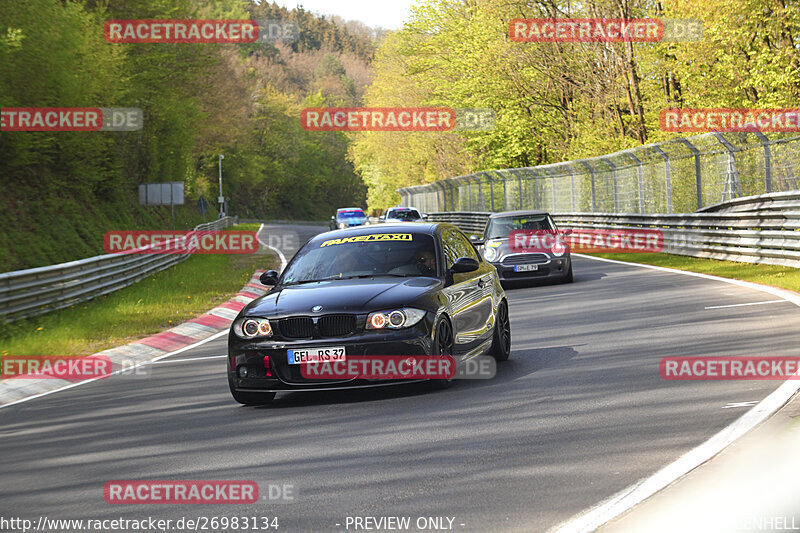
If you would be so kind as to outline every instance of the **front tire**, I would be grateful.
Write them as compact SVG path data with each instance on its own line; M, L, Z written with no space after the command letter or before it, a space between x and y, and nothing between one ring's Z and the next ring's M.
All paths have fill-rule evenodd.
M570 264L569 268L562 281L562 283L572 283L573 281L573 270L571 261L570 259Z
M489 351L490 355L497 361L505 361L509 359L511 346L511 335L507 301L503 300L498 308L493 336L492 344Z
M452 327L448 319L444 317L436 324L433 342L433 355L453 355L454 340ZM431 386L435 389L446 389L453 385L453 379L435 379L430 381Z

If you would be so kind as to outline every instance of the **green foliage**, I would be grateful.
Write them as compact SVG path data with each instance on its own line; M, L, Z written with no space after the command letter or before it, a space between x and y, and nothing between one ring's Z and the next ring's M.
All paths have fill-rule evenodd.
M0 132L0 183L6 193L0 200L7 221L0 237L0 270L7 271L101 254L103 233L113 229L156 229L170 226L170 208L138 206L138 184L147 182L186 181L187 206L177 208L177 228L190 227L202 221L194 206L201 195L212 205L212 219L218 193L218 155L223 153L224 193L229 198L232 213L247 217L326 219L336 206L364 204L365 186L345 158L348 140L343 134L306 132L299 127L301 104L310 96L320 105L355 105L368 78L368 63L374 51L373 34L359 27L353 33L342 24L298 9L290 10L266 3L245 4L237 0L198 2L191 0L8 0L0 11L0 107L137 107L143 109L144 127L138 132ZM249 18L292 20L302 29L296 43L254 43L246 45L182 44L109 44L103 39L103 23L109 19L136 19Z
M276 255L262 251L253 254L241 255L198 254L166 270L153 274L131 286L88 302L9 324L0 324L0 357L9 353L37 355L89 354L126 343L166 329L199 315L226 300L249 281L255 270L275 268L279 263ZM241 230L257 230L259 226L251 227L241 225L230 229Z
M410 21L399 31L383 40L374 58L374 80L365 97L368 105L478 107L494 108L498 118L494 131L405 134L370 132L356 135L349 154L368 187L369 208L384 208L399 200L393 190L475 171L529 166L596 156L681 135L660 131L658 119L661 109L672 107L797 107L800 96L800 5L782 0L591 0L587 2L510 0L502 3L491 0L425 0L415 4ZM518 43L508 39L508 23L512 18L605 17L695 19L703 21L706 30L702 42L626 43Z

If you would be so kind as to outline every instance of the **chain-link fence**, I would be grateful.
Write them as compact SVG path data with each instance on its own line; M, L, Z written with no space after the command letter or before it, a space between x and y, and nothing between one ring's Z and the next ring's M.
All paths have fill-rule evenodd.
M598 157L541 166L480 172L398 190L404 206L413 206L425 212L468 211L503 211L517 209L540 209L555 212L658 213L684 213L743 196L800 189L800 134L709 133L640 147Z

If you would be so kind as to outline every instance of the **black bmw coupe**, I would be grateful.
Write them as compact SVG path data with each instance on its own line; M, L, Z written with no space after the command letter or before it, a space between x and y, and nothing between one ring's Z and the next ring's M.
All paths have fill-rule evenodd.
M299 250L281 274L271 270L261 275L261 282L274 288L245 307L234 321L229 334L228 379L233 399L245 405L269 404L277 392L356 388L385 385L400 381L351 378L321 380L309 378L304 365L363 356L451 356L457 365L477 355L489 354L500 362L509 358L511 341L507 301L495 268L481 257L467 237L455 226L446 223L388 224L327 232L314 237Z

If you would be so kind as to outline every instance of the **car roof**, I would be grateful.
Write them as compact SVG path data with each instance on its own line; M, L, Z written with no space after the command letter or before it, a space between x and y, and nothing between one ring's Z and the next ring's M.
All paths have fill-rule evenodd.
M515 211L508 211L496 213L491 214L489 218L496 218L516 216L546 215L550 215L548 211L538 210L517 210Z
M441 227L456 227L451 224L442 222L419 222L417 223L388 223L366 226L359 226L351 228L329 231L318 235L312 238L311 242L325 239L349 237L372 234L389 233L401 233L422 234L435 235Z

